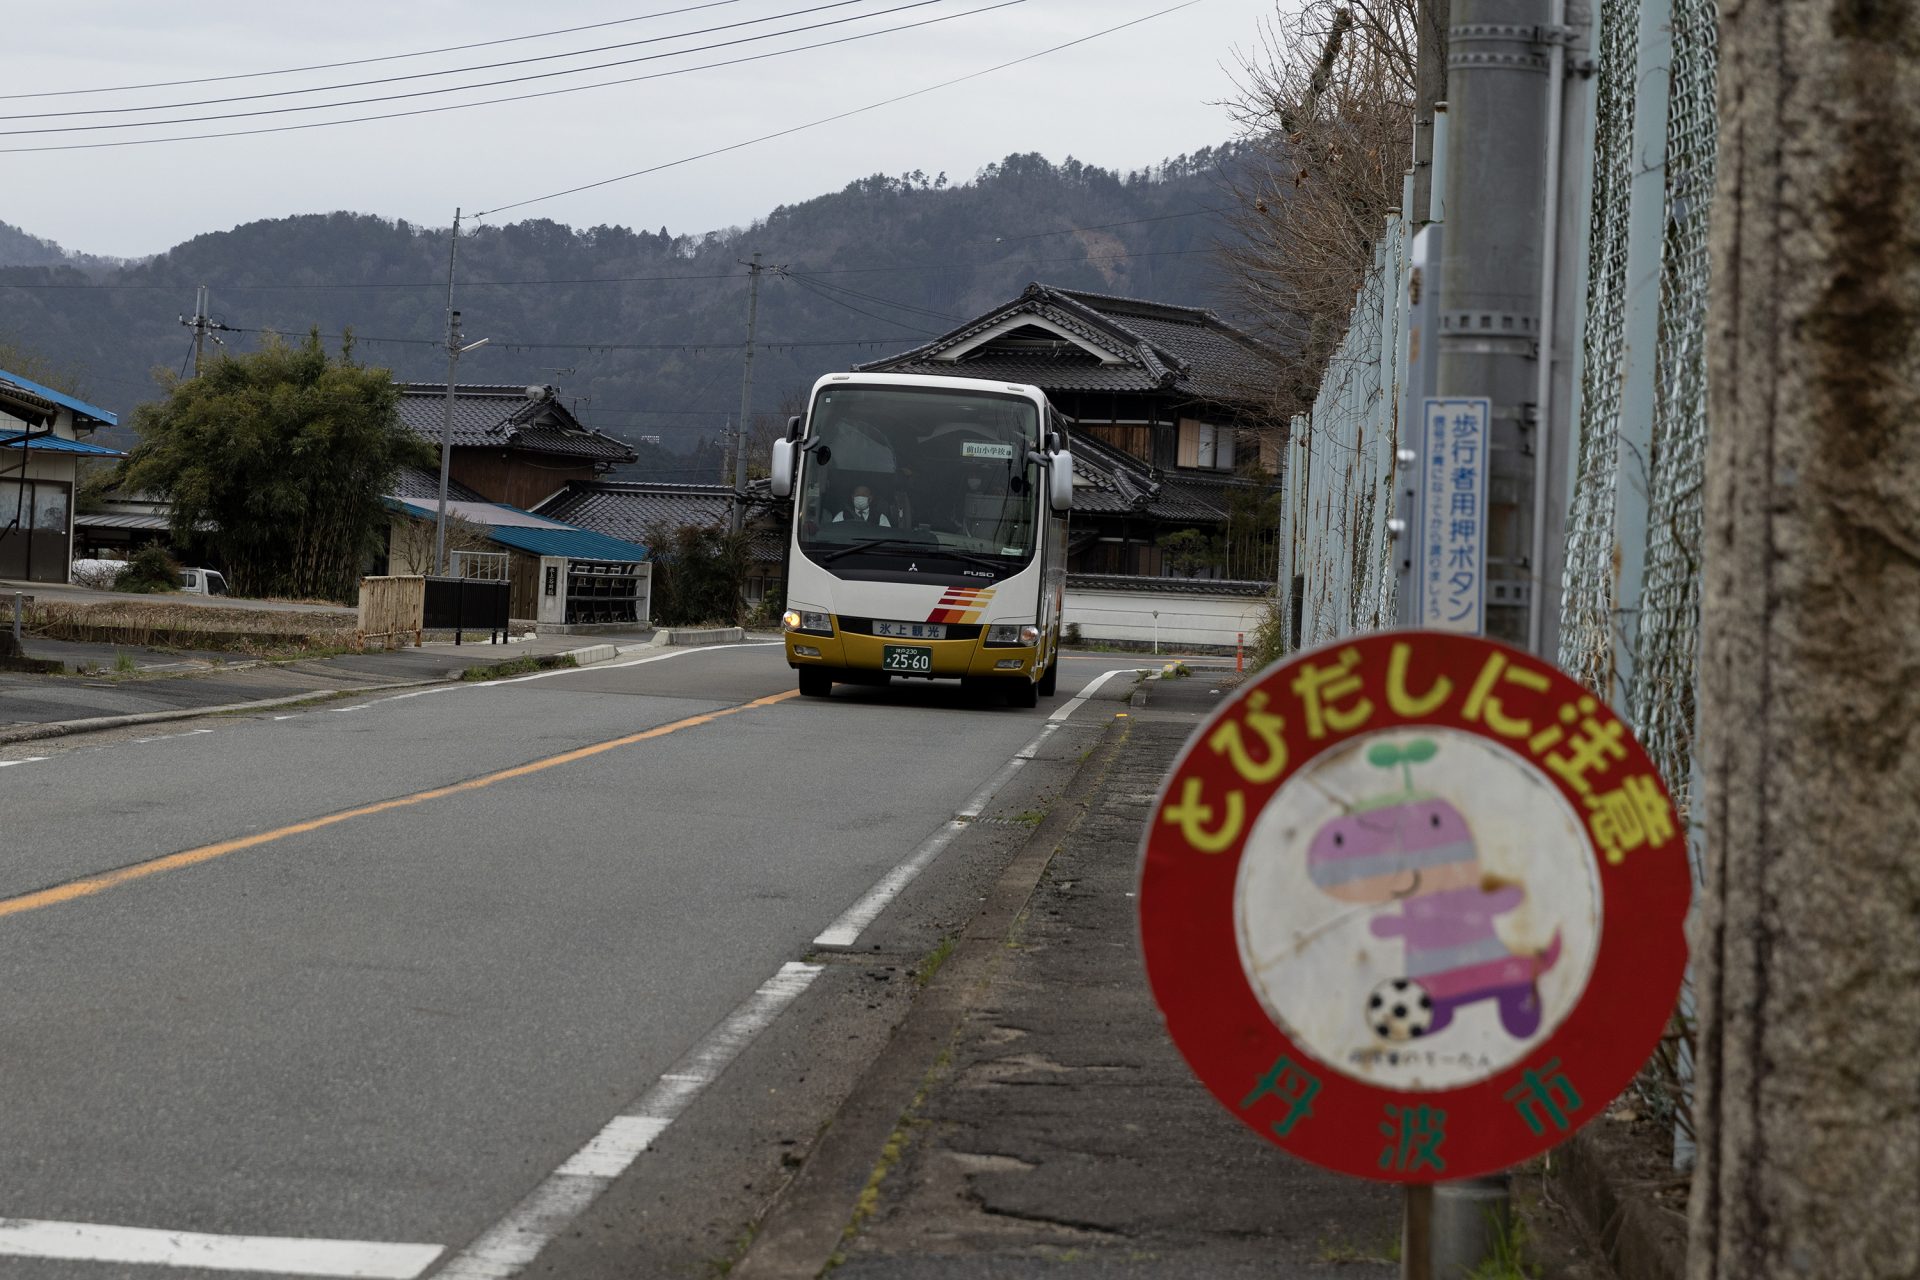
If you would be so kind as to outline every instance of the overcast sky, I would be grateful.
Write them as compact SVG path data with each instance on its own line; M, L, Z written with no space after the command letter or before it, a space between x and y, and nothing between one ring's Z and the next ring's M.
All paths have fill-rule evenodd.
M934 85L1153 13L1179 0L1017 0L1005 8L809 51L555 96L332 127L186 142L0 154L0 219L74 250L127 257L159 252L193 235L263 218L345 209L444 227L457 205L473 213L679 159ZM583 0L536 5L495 0L334 0L333 4L164 5L148 0L21 5L9 17L9 70L0 116L0 149L250 129L457 104L693 67L982 9L993 0L848 0L821 9L822 0ZM1227 139L1232 127L1218 101L1229 94L1236 49L1251 48L1275 0L1201 0L1189 7L998 72L769 142L494 215L494 222L542 216L581 227L607 223L691 233L739 223L875 172L944 171L957 181L1014 150L1128 170ZM29 133L16 131L269 110L438 89L646 57L652 60L580 74L347 107L148 127ZM392 60L293 74L55 97L20 96L225 76L374 58ZM271 93L287 96L135 113L106 111ZM776 32L793 34L660 58L652 55ZM285 92L400 76L415 78L313 94ZM396 56L484 40L508 42L426 57ZM513 64L446 77L420 74L492 63ZM517 38L596 22L614 25L533 39ZM607 45L627 45L586 56L525 61ZM696 37L685 32L747 22Z

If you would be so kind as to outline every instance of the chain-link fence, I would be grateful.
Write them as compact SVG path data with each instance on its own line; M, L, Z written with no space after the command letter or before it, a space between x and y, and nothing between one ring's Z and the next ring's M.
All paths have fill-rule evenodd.
M1715 170L1716 0L1601 0L1597 16L1593 154L1567 161L1591 166L1585 309L1578 341L1576 408L1559 659L1563 666L1626 713L1684 807L1689 789L1699 625L1701 499L1705 449L1705 313L1708 277L1707 224ZM1408 228L1391 220L1311 412L1294 419L1287 461L1283 565L1291 581L1286 620L1292 640L1302 646L1392 624L1394 613L1393 550L1386 526L1392 510L1408 277Z
M1646 566L1636 638L1630 718L1683 806L1689 803L1700 616L1701 544L1707 425L1705 335L1709 272L1708 215L1715 179L1717 151L1717 7L1714 0L1673 0L1671 65L1663 229L1660 317Z
M1699 629L1700 539L1706 432L1705 334L1708 276L1707 228L1717 148L1715 0L1605 0L1601 7L1588 303L1583 337L1577 480L1569 515L1567 573L1562 620L1561 664L1623 708L1684 808L1690 791ZM1644 327L1634 328L1634 281L1657 278L1657 292L1644 299ZM1656 200L1659 218L1634 217L1635 202ZM1641 192L1632 185L1648 178L1660 185Z
M1285 624L1295 646L1304 647L1344 635L1392 625L1394 610L1393 550L1386 523L1392 513L1404 316L1398 301L1405 296L1408 249L1403 219L1393 216L1359 292L1346 335L1329 362L1312 409L1292 420L1284 478L1282 541L1283 578L1291 578L1291 590L1284 593Z

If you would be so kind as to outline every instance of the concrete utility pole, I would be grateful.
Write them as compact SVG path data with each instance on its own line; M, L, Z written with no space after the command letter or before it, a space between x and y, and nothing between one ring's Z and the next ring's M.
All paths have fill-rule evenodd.
M1487 397L1491 403L1488 497L1486 516L1486 634L1528 647L1531 606L1542 593L1534 589L1532 513L1537 432L1535 354L1540 332L1543 198L1547 177L1547 53L1536 36L1552 22L1552 0L1452 0L1448 52L1449 153L1445 175L1446 234L1441 271L1441 322L1438 346L1438 394L1444 397Z
M449 269L447 300L447 334L448 372L444 405L435 532L435 573L443 575L447 572L446 543L447 510L458 359L463 354L486 344L489 338L462 346L464 336L461 330L461 313L454 309L454 289L461 210L457 208L450 238Z
M1706 333L1710 424L1705 495L1701 703L1706 869L1695 958L1700 1018L1689 1274L1692 1280L1889 1280L1920 1275L1920 770L1915 671L1920 671L1920 269L1912 249L1920 217L1920 63L1911 8L1823 0L1747 0L1720 10L1718 186L1711 214L1711 299Z
M209 291L207 286L198 286L196 296L195 313L193 317L179 317L179 323L194 330L193 368L195 378L201 374L205 344L209 336L214 334L213 341L218 345L223 343L216 333L230 331L230 327L212 320L208 315Z
M734 434L733 495L731 505L731 530L737 534L743 527L745 506L744 492L747 479L746 449L748 440L751 408L752 376L757 318L758 281L763 269L760 251L755 251L748 266L750 279L748 315L740 411Z
M1484 519L1485 634L1531 650L1551 661L1556 657L1559 582L1548 578L1549 545L1564 538L1564 517L1552 469L1565 456L1567 423L1553 416L1553 316L1566 300L1557 296L1568 0L1428 0L1446 13L1446 155L1434 157L1446 228L1440 252L1436 395L1445 398L1485 398L1490 414L1484 439L1487 493ZM1493 1255L1508 1210L1506 1179L1498 1176L1436 1186L1431 1207L1409 1202L1409 1251L1415 1245L1416 1210L1431 1217L1431 1256L1408 1261L1406 1274L1455 1280Z

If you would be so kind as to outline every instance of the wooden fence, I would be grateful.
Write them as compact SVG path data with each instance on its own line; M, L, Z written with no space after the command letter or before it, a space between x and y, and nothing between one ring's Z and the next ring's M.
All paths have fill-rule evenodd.
M355 650L363 650L369 640L378 640L386 647L397 647L408 639L416 646L421 644L424 618L426 580L423 575L364 577L360 584L357 626L354 643Z

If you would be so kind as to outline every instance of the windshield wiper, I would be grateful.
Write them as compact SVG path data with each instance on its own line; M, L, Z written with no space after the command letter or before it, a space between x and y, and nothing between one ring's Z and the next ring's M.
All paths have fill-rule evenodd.
M824 555L812 553L817 563L826 565L852 553L890 545L909 547L922 554L952 558L1001 573L1008 569L1005 563L935 543L900 537L884 537L859 541L836 549Z
M819 563L825 565L854 552L865 551L887 545L900 545L920 548L936 545L899 537L882 537L858 541L836 549L824 555L814 553L813 558Z

